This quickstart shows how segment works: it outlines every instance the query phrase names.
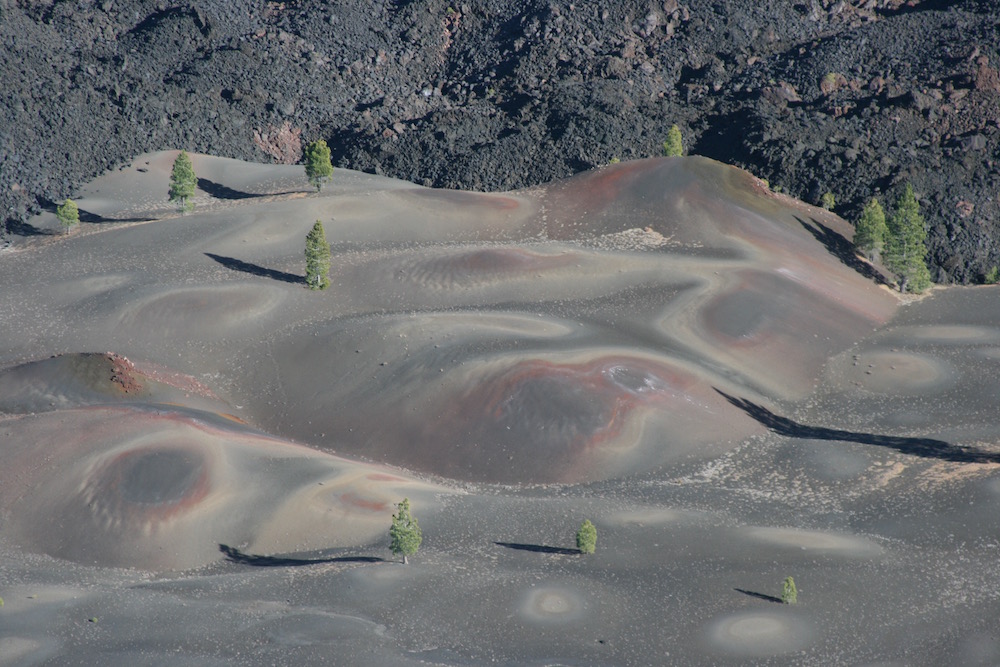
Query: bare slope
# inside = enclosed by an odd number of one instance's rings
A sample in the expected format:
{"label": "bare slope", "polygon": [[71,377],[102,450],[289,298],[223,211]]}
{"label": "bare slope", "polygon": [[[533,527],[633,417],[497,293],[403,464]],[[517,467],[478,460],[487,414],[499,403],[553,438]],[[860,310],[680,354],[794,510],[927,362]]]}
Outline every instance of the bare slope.
{"label": "bare slope", "polygon": [[[853,270],[838,217],[772,193],[741,171],[699,157],[625,163],[528,191],[489,195],[435,190],[344,171],[319,196],[309,191],[299,167],[269,167],[194,155],[200,186],[195,213],[180,217],[165,205],[172,152],[145,156],[87,186],[79,202],[88,222],[68,236],[31,237],[0,253],[0,558],[0,661],[205,664],[480,664],[484,663],[737,664],[766,659],[782,664],[995,662],[1000,573],[996,561],[1000,427],[995,417],[997,290],[949,290],[901,308],[894,295]],[[383,562],[392,503],[408,495],[425,531],[425,543],[410,567]],[[304,237],[316,218],[324,221],[334,256],[331,289],[311,293],[302,282]],[[572,533],[585,517],[599,526],[598,552],[590,558],[572,553]],[[791,573],[801,585],[801,607],[774,606],[780,580]],[[45,213],[32,226],[55,229],[55,217]]]}
{"label": "bare slope", "polygon": [[[241,166],[233,161],[195,156],[204,196],[194,214],[180,217],[162,209],[162,192],[171,154],[157,154],[94,183],[79,205],[98,221],[69,237],[10,254],[16,288],[7,297],[44,309],[44,327],[24,347],[59,352],[106,348],[194,375],[247,408],[242,417],[270,432],[323,448],[464,480],[534,482],[599,479],[716,451],[760,428],[723,397],[737,393],[762,401],[801,397],[811,389],[824,360],[891,315],[894,299],[841,263],[817,239],[837,239],[835,217],[772,195],[740,171],[700,158],[638,162],[615,166],[531,192],[488,195],[429,190],[373,177],[345,173],[318,198],[298,190],[298,168]],[[324,221],[335,251],[332,290],[317,294],[303,290],[300,275],[304,232],[316,218]],[[139,220],[151,214],[168,218],[111,229],[114,219]],[[58,285],[44,286],[48,261],[61,266]],[[11,359],[32,357],[15,346]]]}

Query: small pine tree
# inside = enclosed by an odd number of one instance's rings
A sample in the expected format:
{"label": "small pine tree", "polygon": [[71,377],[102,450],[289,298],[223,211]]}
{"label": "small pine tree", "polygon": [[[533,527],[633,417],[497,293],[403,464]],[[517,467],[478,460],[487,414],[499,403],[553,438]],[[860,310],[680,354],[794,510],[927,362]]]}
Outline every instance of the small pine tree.
{"label": "small pine tree", "polygon": [[320,191],[324,183],[331,178],[333,171],[330,149],[324,139],[309,143],[304,153],[305,157],[305,172],[310,184]]}
{"label": "small pine tree", "polygon": [[890,270],[897,275],[900,292],[910,291],[919,293],[930,286],[930,274],[925,262],[926,250],[925,242],[927,234],[924,221],[919,211],[919,205],[911,185],[907,183],[898,201],[896,208],[888,222],[888,233],[885,263]]}
{"label": "small pine tree", "polygon": [[576,541],[577,547],[582,554],[591,554],[595,551],[597,536],[596,526],[588,519],[582,523],[576,535]]}
{"label": "small pine tree", "polygon": [[194,196],[197,183],[197,179],[191,161],[185,150],[181,150],[173,164],[169,185],[169,200],[177,205],[179,210],[185,213],[193,209],[194,205],[188,201]]}
{"label": "small pine tree", "polygon": [[422,541],[422,532],[415,517],[411,516],[408,498],[404,498],[402,502],[397,504],[397,514],[393,515],[390,530],[390,549],[394,555],[402,555],[404,564],[408,564],[408,556],[417,552]]}
{"label": "small pine tree", "polygon": [[997,284],[1000,280],[1000,269],[994,264],[987,272],[984,277],[984,284]]}
{"label": "small pine tree", "polygon": [[824,193],[821,197],[820,203],[822,208],[829,211],[832,211],[836,204],[835,195],[829,191]]}
{"label": "small pine tree", "polygon": [[329,274],[331,263],[330,247],[326,239],[324,227],[318,219],[306,237],[305,257],[306,261],[306,282],[309,289],[318,290],[326,289],[329,285]]}
{"label": "small pine tree", "polygon": [[797,589],[793,577],[787,576],[783,582],[781,601],[785,604],[797,604]]}
{"label": "small pine tree", "polygon": [[70,199],[66,199],[63,204],[57,208],[57,216],[66,233],[69,233],[72,227],[79,223],[79,211],[77,206],[74,201]]}
{"label": "small pine tree", "polygon": [[667,157],[682,156],[684,151],[681,133],[679,128],[675,123],[668,131],[666,140],[663,144],[664,153]]}
{"label": "small pine tree", "polygon": [[867,256],[870,261],[877,262],[884,249],[888,230],[884,211],[877,198],[872,198],[865,206],[860,217],[855,226],[854,241],[855,246]]}

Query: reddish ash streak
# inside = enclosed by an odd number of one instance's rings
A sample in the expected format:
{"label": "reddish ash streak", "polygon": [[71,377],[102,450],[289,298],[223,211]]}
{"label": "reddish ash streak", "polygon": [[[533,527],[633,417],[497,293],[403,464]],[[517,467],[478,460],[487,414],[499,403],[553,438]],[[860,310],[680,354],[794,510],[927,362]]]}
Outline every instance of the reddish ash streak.
{"label": "reddish ash streak", "polygon": [[[130,525],[140,525],[150,522],[155,524],[164,523],[193,509],[208,496],[211,490],[211,460],[195,449],[190,447],[157,446],[134,449],[118,454],[91,472],[83,491],[85,501],[99,517],[106,516]],[[142,458],[154,458],[157,454],[178,455],[191,459],[193,473],[179,495],[160,502],[128,501],[127,487],[136,485],[136,480],[129,480],[128,475],[136,473],[136,467],[143,463]],[[147,460],[146,465],[154,465]]]}
{"label": "reddish ash streak", "polygon": [[388,510],[387,504],[383,501],[374,501],[363,498],[352,492],[348,492],[340,496],[341,501],[347,506],[353,506],[364,510],[381,513]]}
{"label": "reddish ash streak", "polygon": [[[697,380],[671,367],[639,358],[620,356],[610,356],[579,364],[561,364],[536,359],[523,361],[483,381],[452,404],[448,415],[443,416],[444,422],[481,432],[484,441],[508,438],[514,446],[531,448],[535,444],[559,465],[564,465],[564,477],[575,475],[572,469],[587,462],[575,460],[582,454],[591,454],[615,444],[634,410],[656,406],[677,407],[679,399]],[[555,470],[539,471],[547,479]],[[521,435],[540,442],[525,442]]]}
{"label": "reddish ash streak", "polygon": [[130,394],[134,394],[140,392],[145,388],[136,376],[134,364],[123,356],[109,352],[104,355],[111,365],[111,370],[110,381],[120,389],[123,393]]}
{"label": "reddish ash streak", "polygon": [[570,180],[563,188],[556,193],[561,199],[565,199],[577,207],[583,207],[588,210],[599,207],[603,208],[608,205],[623,192],[635,175],[639,172],[651,170],[649,163],[642,161],[634,161],[623,164],[609,166],[604,168]]}
{"label": "reddish ash streak", "polygon": [[211,389],[192,376],[173,371],[163,366],[150,362],[141,362],[132,364],[133,369],[139,374],[151,380],[188,392],[198,394],[202,396],[218,400],[218,398]]}
{"label": "reddish ash streak", "polygon": [[[651,169],[648,161],[637,161],[607,167],[572,179],[564,185],[554,187],[549,190],[550,201],[548,205],[550,216],[546,226],[549,238],[572,238],[575,229],[584,225],[583,215],[592,216],[615,204],[617,199],[627,188],[636,174]],[[616,229],[605,229],[604,233],[620,231]]]}
{"label": "reddish ash streak", "polygon": [[365,478],[371,481],[386,482],[390,482],[397,483],[407,481],[400,477],[387,474],[377,473],[367,474]]}

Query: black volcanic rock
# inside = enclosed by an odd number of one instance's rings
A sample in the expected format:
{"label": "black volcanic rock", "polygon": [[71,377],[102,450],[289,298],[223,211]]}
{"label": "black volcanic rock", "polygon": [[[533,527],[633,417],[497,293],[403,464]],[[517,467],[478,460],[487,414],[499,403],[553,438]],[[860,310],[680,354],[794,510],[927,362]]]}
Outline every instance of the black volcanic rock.
{"label": "black volcanic rock", "polygon": [[501,190],[530,186],[619,159],[658,155],[668,126],[678,123],[690,151],[740,165],[793,195],[815,202],[826,190],[836,194],[838,213],[853,219],[868,198],[879,194],[888,205],[906,180],[914,184],[928,221],[930,257],[938,281],[976,282],[1000,260],[996,240],[1000,235],[1000,54],[995,32],[1000,10],[989,0],[816,0],[619,2],[529,0],[525,2],[404,0],[369,3],[271,2],[251,7],[228,0],[206,3],[124,0],[57,2],[10,3],[0,11],[0,213],[10,233],[21,233],[25,216],[73,194],[74,186],[145,151],[180,148],[257,161],[275,159],[255,138],[299,129],[304,140],[327,138],[337,165],[443,187]]}

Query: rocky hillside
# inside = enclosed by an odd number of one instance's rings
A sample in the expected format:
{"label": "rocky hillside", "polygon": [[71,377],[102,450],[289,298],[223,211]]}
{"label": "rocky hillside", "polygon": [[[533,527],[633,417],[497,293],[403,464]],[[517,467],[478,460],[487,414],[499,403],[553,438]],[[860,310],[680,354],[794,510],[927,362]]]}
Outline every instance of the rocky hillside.
{"label": "rocky hillside", "polygon": [[337,165],[444,187],[501,190],[530,186],[609,162],[659,154],[667,127],[679,124],[689,151],[740,165],[795,196],[815,202],[828,190],[836,196],[838,212],[851,220],[873,194],[890,204],[904,181],[913,182],[929,224],[932,273],[941,282],[977,282],[1000,258],[1000,50],[1000,9],[990,0],[627,0],[611,3],[583,0],[468,1],[412,0],[257,2],[251,7],[229,0],[206,3],[163,0],[15,0],[0,7],[0,212],[10,234],[37,233],[25,220],[30,213],[72,195],[78,184],[143,152],[176,147],[258,161],[296,162],[304,141],[327,138]]}

